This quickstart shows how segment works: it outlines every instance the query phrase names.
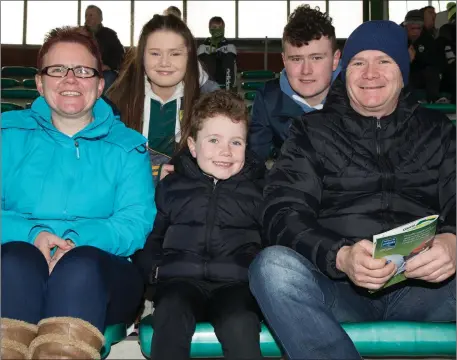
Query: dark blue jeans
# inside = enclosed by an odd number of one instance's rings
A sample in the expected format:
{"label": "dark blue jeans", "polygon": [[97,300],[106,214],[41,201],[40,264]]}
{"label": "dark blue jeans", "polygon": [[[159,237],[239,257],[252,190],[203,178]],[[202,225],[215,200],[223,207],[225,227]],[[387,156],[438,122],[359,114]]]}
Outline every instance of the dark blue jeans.
{"label": "dark blue jeans", "polygon": [[456,321],[456,292],[455,277],[441,284],[434,285],[423,282],[408,281],[407,285],[371,295],[366,291],[346,281],[333,281],[316,269],[310,261],[291,249],[279,245],[264,249],[256,258],[250,268],[250,287],[269,325],[289,359],[357,359],[361,358],[350,338],[339,324],[341,322],[357,322],[382,320],[429,321]]}
{"label": "dark blue jeans", "polygon": [[135,318],[143,296],[144,287],[141,275],[135,266],[124,258],[116,256],[90,246],[83,246],[72,249],[61,258],[50,275],[47,262],[41,252],[33,245],[23,242],[11,242],[1,246],[1,313],[2,317],[26,321],[35,325],[42,319],[50,317],[76,317],[87,321],[96,327],[103,333],[106,326],[118,323],[132,323]]}

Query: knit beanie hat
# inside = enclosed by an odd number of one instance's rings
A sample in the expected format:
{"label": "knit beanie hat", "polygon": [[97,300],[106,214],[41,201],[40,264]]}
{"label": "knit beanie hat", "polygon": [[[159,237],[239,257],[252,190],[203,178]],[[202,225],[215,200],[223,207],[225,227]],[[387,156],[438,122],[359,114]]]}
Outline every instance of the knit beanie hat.
{"label": "knit beanie hat", "polygon": [[411,24],[416,24],[423,25],[424,23],[424,15],[423,11],[419,10],[411,10],[406,14],[404,22],[404,25]]}
{"label": "knit beanie hat", "polygon": [[375,20],[366,22],[362,24],[354,30],[345,43],[341,61],[342,69],[341,75],[344,81],[347,67],[352,58],[359,53],[366,50],[377,50],[383,52],[391,57],[396,62],[400,69],[405,87],[408,83],[410,67],[410,59],[408,51],[407,33],[404,28],[391,21],[385,20]]}

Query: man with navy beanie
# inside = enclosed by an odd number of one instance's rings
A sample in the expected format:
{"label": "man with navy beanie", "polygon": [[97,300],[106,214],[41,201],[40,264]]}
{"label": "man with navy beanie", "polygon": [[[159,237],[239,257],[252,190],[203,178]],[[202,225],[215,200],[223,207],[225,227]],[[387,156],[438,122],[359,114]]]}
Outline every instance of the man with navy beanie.
{"label": "man with navy beanie", "polygon": [[[263,250],[251,264],[249,278],[251,290],[288,359],[357,359],[370,354],[359,351],[340,324],[387,320],[398,321],[456,322],[455,282],[456,256],[456,130],[444,114],[418,106],[402,90],[409,78],[409,59],[405,31],[392,21],[372,21],[360,25],[347,40],[342,57],[342,81],[333,84],[322,110],[307,114],[292,123],[289,137],[283,145],[280,156],[268,177],[264,192],[264,206],[261,215],[266,243],[272,245]],[[392,286],[384,287],[399,269],[394,261],[373,258],[373,236],[432,214],[439,214],[433,246],[428,250],[406,260],[404,274],[407,280]]]}
{"label": "man with navy beanie", "polygon": [[407,38],[406,33],[402,27],[391,21],[381,20],[376,21],[370,21],[365,23],[354,30],[347,40],[344,49],[341,62],[343,70],[342,73],[343,79],[349,63],[356,54],[365,50],[375,50],[383,52],[394,60],[400,69],[405,86],[408,82],[410,63],[410,59],[408,51]]}

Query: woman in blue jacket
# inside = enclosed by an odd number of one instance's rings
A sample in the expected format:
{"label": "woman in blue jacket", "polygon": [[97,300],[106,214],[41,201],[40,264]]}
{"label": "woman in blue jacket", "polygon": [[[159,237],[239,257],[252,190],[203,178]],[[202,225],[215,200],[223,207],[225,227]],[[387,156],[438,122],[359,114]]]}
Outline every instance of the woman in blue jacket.
{"label": "woman in blue jacket", "polygon": [[1,359],[34,358],[96,359],[100,357],[99,352],[104,342],[103,333],[107,325],[133,321],[143,296],[143,285],[140,273],[128,258],[137,250],[142,248],[155,219],[154,191],[150,163],[143,136],[125,126],[100,97],[104,86],[100,53],[96,44],[90,36],[74,28],[67,27],[53,30],[47,36],[38,56],[37,88],[41,95],[28,110],[6,112],[2,114],[2,139],[1,288],[2,334]]}

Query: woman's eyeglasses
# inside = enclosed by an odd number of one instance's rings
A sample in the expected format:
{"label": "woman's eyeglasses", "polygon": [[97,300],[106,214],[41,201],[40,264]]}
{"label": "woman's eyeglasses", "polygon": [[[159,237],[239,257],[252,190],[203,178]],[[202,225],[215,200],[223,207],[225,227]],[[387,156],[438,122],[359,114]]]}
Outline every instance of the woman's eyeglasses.
{"label": "woman's eyeglasses", "polygon": [[53,77],[58,77],[62,78],[66,76],[70,70],[73,71],[74,76],[80,78],[91,78],[97,76],[99,76],[99,72],[95,69],[90,67],[83,66],[69,67],[62,65],[52,65],[41,69],[40,74],[44,74]]}

